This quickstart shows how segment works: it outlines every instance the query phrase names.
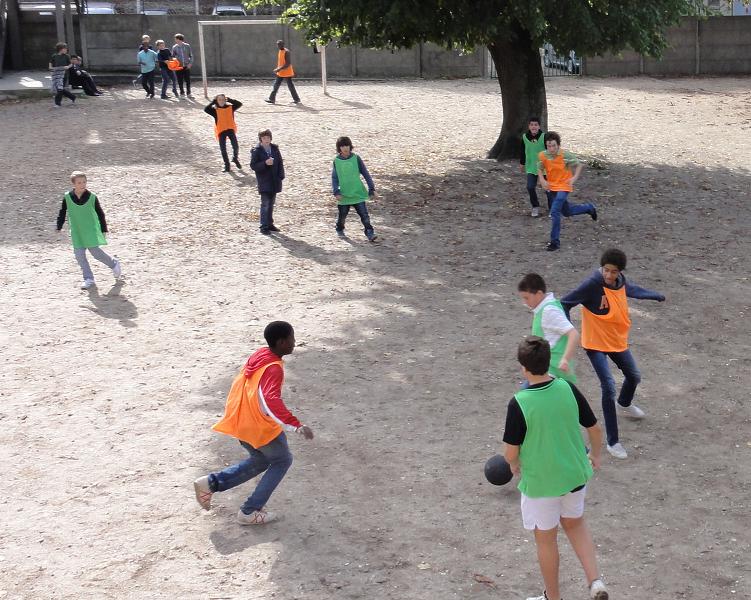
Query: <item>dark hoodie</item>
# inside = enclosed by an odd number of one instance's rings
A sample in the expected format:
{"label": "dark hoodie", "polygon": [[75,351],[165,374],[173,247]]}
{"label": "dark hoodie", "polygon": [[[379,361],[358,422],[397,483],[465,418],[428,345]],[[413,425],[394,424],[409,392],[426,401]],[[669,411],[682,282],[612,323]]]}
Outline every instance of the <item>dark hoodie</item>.
{"label": "dark hoodie", "polygon": [[[560,301],[568,318],[571,309],[580,304],[593,313],[599,315],[606,315],[610,309],[602,300],[604,293],[603,289],[606,285],[601,272],[598,268],[583,282],[574,290],[563,296]],[[618,277],[614,286],[610,288],[617,290],[625,286],[626,296],[631,298],[656,300],[661,302],[665,300],[665,296],[657,292],[627,282],[622,272]]]}

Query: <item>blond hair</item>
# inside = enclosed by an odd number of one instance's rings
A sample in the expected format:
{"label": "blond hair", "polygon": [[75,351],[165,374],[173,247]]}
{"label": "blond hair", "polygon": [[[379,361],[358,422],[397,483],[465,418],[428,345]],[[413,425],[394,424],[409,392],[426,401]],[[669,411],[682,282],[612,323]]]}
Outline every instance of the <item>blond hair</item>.
{"label": "blond hair", "polygon": [[164,40],[158,39],[155,43],[157,46],[161,44],[165,44]]}
{"label": "blond hair", "polygon": [[81,178],[87,179],[87,174],[81,171],[73,171],[70,176],[70,181],[74,183],[76,179]]}

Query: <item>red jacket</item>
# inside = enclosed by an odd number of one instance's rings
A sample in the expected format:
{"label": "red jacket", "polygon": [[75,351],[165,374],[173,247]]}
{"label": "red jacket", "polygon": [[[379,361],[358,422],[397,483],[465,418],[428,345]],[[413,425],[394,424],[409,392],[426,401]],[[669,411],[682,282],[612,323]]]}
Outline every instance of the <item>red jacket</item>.
{"label": "red jacket", "polygon": [[[284,376],[283,369],[278,365],[272,365],[265,372],[260,380],[259,395],[264,404],[263,409],[269,416],[278,422],[288,431],[297,429],[303,424],[288,410],[283,401],[281,396]],[[266,347],[258,350],[250,356],[245,366],[245,374],[249,379],[254,371],[269,363],[280,359],[270,348]]]}

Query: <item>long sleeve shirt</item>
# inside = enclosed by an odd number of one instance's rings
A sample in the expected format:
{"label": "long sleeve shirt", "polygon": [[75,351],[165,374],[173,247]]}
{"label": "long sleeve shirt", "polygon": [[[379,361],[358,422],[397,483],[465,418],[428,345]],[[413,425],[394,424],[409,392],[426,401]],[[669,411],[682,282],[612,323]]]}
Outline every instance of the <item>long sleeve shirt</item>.
{"label": "long sleeve shirt", "polygon": [[[104,212],[97,197],[94,208],[99,220],[102,232],[107,234],[108,230]],[[67,213],[67,208],[66,199],[63,198],[60,210],[58,214],[56,227],[58,231],[61,230],[65,222]],[[76,196],[75,192],[71,189],[70,195],[74,203],[78,205],[83,205],[89,200],[91,193],[87,190],[85,190],[80,198]]]}
{"label": "long sleeve shirt", "polygon": [[[364,163],[359,155],[356,155],[359,172],[365,180],[368,187],[368,194],[372,196],[375,192],[375,188],[374,183]],[[339,180],[336,169],[335,162],[332,171],[332,187],[334,196],[338,196],[341,194],[340,189]]]}
{"label": "long sleeve shirt", "polygon": [[[575,289],[559,299],[568,318],[571,309],[580,304],[592,313],[600,315],[607,314],[609,310],[608,306],[603,307],[602,297],[604,294],[603,289],[606,285],[600,269],[595,271]],[[611,289],[619,289],[625,286],[626,296],[635,299],[647,299],[659,301],[664,301],[666,297],[658,292],[641,287],[627,281],[622,272],[618,277],[615,284]]]}
{"label": "long sleeve shirt", "polygon": [[[259,381],[259,399],[262,404],[263,411],[287,431],[295,431],[302,423],[289,411],[282,398],[283,376],[283,368],[279,365],[271,365],[266,370]],[[281,359],[268,348],[264,348],[255,352],[248,360],[245,367],[245,374],[249,379],[254,371],[271,362]]]}

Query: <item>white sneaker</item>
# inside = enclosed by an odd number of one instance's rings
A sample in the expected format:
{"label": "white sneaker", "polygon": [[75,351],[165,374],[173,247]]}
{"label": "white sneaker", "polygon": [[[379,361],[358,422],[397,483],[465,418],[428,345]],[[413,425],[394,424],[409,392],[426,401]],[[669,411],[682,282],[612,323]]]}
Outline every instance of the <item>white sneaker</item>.
{"label": "white sneaker", "polygon": [[547,596],[544,594],[540,596],[530,597],[526,599],[528,600],[547,600]]}
{"label": "white sneaker", "polygon": [[115,259],[114,265],[113,265],[112,269],[115,279],[119,279],[122,275],[122,268],[121,264],[119,260]]}
{"label": "white sneaker", "polygon": [[277,515],[274,513],[268,512],[264,509],[260,509],[262,510],[254,511],[250,514],[246,514],[240,510],[238,511],[237,518],[238,522],[242,525],[262,525],[277,520]]}
{"label": "white sneaker", "polygon": [[194,480],[194,488],[196,500],[204,510],[210,510],[211,506],[211,499],[213,495],[209,485],[209,476],[204,476]]}
{"label": "white sneaker", "polygon": [[88,289],[94,286],[95,284],[94,280],[92,279],[85,279],[82,284],[81,283],[80,289]]}
{"label": "white sneaker", "polygon": [[535,217],[539,217],[539,207],[533,207],[531,210],[531,216],[537,218]]}
{"label": "white sneaker", "polygon": [[633,404],[625,407],[620,405],[618,405],[620,409],[624,414],[626,416],[633,419],[644,419],[646,416],[645,412],[637,406]]}
{"label": "white sneaker", "polygon": [[593,600],[608,600],[609,596],[605,584],[599,579],[595,579],[592,583],[590,587],[590,598]]}
{"label": "white sneaker", "polygon": [[614,457],[620,459],[626,459],[628,455],[624,447],[618,442],[612,446],[607,445],[607,451]]}

